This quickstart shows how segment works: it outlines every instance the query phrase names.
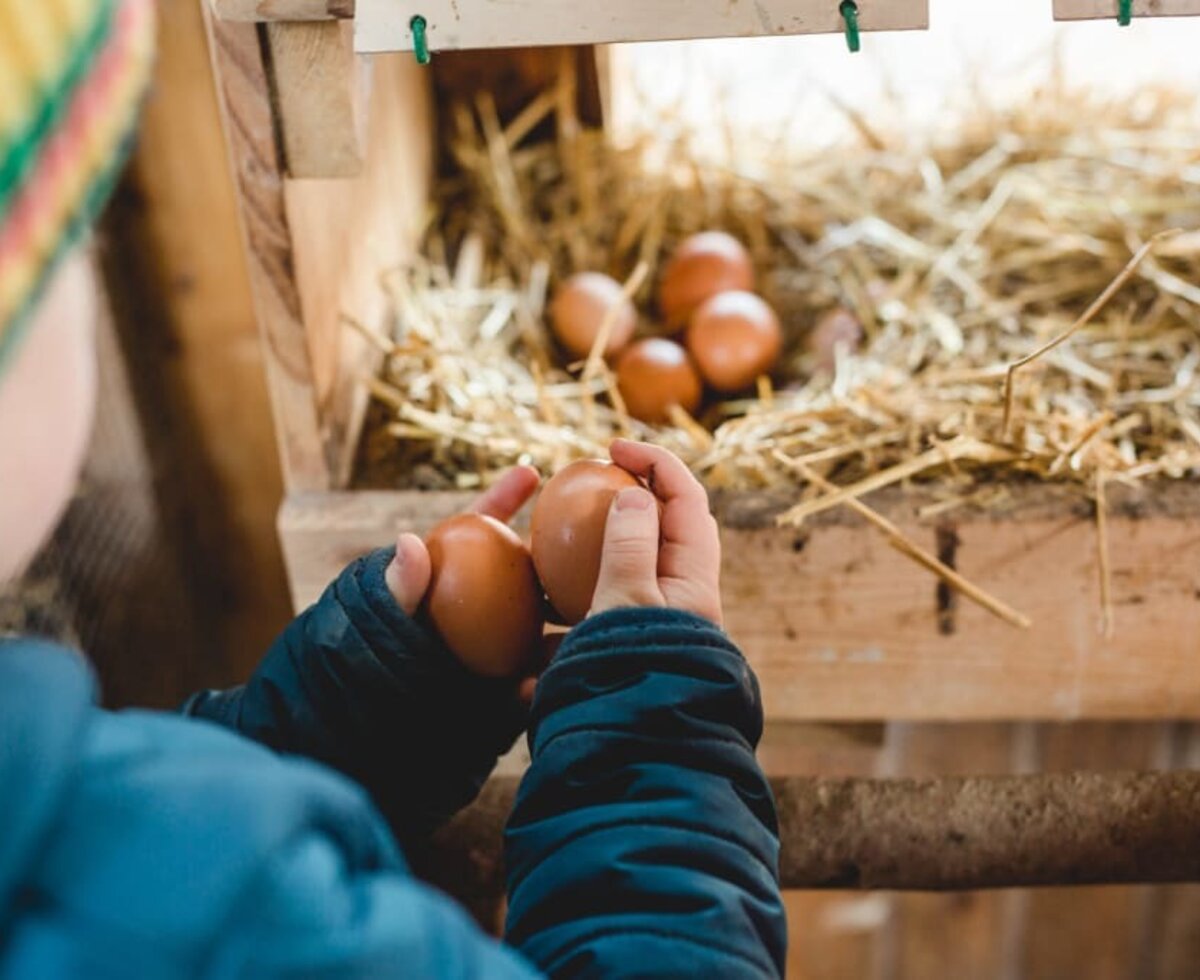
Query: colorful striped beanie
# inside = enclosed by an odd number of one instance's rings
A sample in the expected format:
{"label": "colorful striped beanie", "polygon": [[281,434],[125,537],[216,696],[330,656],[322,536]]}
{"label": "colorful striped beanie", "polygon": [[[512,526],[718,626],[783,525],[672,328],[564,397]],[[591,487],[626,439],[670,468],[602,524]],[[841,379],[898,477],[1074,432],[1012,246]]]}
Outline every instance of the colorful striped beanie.
{"label": "colorful striped beanie", "polygon": [[153,0],[0,0],[0,375],[58,261],[88,228],[106,199],[124,159],[151,67],[154,27]]}

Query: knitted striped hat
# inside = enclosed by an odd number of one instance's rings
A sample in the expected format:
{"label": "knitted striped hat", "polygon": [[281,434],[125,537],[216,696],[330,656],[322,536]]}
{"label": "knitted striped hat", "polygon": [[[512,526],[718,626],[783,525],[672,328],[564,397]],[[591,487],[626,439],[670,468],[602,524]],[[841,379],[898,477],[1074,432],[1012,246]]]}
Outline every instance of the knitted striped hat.
{"label": "knitted striped hat", "polygon": [[105,201],[123,161],[151,65],[154,23],[153,0],[0,0],[0,373],[16,347],[23,328],[59,259],[89,226]]}

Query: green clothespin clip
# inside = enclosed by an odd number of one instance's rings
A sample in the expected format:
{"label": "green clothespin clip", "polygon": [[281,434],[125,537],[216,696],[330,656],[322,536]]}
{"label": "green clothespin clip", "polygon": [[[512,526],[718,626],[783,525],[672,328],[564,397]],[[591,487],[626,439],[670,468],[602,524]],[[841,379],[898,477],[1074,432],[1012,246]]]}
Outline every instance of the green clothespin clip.
{"label": "green clothespin clip", "polygon": [[419,14],[412,17],[410,21],[410,27],[413,38],[414,52],[418,65],[428,65],[431,59],[426,36],[427,23],[425,18]]}
{"label": "green clothespin clip", "polygon": [[845,23],[845,34],[848,47],[851,53],[856,53],[860,51],[860,37],[858,21],[858,8],[854,0],[842,0],[839,11]]}
{"label": "green clothespin clip", "polygon": [[1118,0],[1118,16],[1117,18],[1119,26],[1125,27],[1130,26],[1132,19],[1132,8],[1133,0]]}

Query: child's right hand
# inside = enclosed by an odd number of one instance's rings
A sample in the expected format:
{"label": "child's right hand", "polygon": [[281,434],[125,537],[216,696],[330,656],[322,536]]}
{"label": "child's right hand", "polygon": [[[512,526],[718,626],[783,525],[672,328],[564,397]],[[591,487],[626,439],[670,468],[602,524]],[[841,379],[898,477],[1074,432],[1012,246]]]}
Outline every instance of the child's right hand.
{"label": "child's right hand", "polygon": [[721,626],[723,621],[719,584],[721,553],[717,522],[710,513],[706,491],[684,463],[666,449],[618,439],[609,450],[615,463],[646,482],[652,490],[628,489],[618,494],[608,515],[600,572],[590,615],[617,608],[635,606],[670,608],[697,614]]}

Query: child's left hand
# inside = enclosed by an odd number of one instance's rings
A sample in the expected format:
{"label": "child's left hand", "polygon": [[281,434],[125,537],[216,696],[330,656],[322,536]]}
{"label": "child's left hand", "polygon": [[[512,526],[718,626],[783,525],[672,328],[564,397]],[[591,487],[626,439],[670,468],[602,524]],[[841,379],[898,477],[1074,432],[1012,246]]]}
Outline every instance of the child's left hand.
{"label": "child's left hand", "polygon": [[[415,534],[405,533],[398,538],[395,557],[386,570],[385,578],[392,596],[407,615],[415,615],[423,600],[430,584],[431,568],[429,553],[423,540]],[[540,481],[538,471],[532,467],[522,466],[510,470],[476,500],[469,511],[489,516],[507,524],[538,489]],[[531,701],[537,676],[529,676],[518,681],[518,693],[523,701]]]}

